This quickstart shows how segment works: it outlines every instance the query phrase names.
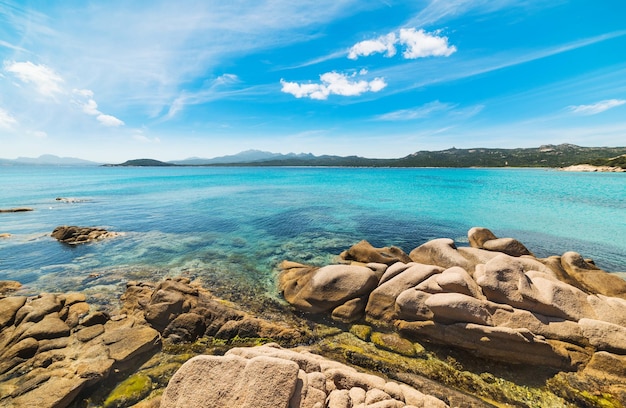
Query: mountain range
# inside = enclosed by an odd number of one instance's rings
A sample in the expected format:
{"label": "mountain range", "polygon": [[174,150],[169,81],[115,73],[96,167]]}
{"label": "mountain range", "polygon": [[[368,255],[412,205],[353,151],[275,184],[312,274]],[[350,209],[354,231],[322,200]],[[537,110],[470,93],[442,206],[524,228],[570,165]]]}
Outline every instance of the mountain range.
{"label": "mountain range", "polygon": [[[255,150],[248,150],[237,154],[206,159],[197,157],[167,162],[150,159],[135,159],[119,164],[107,164],[107,166],[326,166],[349,167],[564,167],[584,163],[599,165],[610,165],[624,167],[626,147],[583,147],[571,144],[561,144],[559,145],[545,145],[535,148],[520,148],[510,149],[488,148],[459,149],[454,148],[438,151],[419,151],[404,157],[393,159],[379,159],[354,156],[338,156],[328,155],[318,156],[308,153],[294,153],[284,154]],[[44,155],[37,158],[20,158],[13,160],[0,159],[0,165],[102,165],[98,163],[75,158],[59,157],[51,155]]]}

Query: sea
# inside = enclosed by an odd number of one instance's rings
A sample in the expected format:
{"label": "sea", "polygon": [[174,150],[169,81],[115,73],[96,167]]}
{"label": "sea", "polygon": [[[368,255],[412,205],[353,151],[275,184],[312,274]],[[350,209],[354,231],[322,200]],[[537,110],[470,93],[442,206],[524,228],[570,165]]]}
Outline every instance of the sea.
{"label": "sea", "polygon": [[[118,298],[130,280],[156,281],[169,276],[184,276],[197,280],[219,296],[236,301],[260,297],[279,298],[276,281],[279,263],[285,259],[312,265],[322,265],[337,261],[337,255],[363,239],[377,247],[396,246],[407,252],[434,238],[452,238],[458,246],[468,246],[467,231],[475,225],[491,229],[498,237],[512,237],[521,241],[539,258],[575,250],[608,272],[626,272],[626,173],[575,173],[549,169],[433,168],[198,167],[1,166],[0,171],[0,208],[31,207],[31,212],[0,213],[0,233],[11,233],[9,238],[0,238],[0,280],[18,280],[28,293],[82,291],[103,304]],[[75,246],[60,243],[49,235],[59,225],[98,226],[122,234],[117,238]]]}

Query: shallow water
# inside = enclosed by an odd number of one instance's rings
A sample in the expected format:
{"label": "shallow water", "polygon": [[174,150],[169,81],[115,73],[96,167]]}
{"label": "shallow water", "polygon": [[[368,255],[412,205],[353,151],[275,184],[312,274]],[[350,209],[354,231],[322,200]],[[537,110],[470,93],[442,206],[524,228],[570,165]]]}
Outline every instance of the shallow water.
{"label": "shallow water", "polygon": [[[516,237],[538,256],[559,255],[571,249],[593,259],[606,271],[626,271],[626,174],[604,173],[573,173],[539,169],[379,169],[357,168],[149,168],[0,166],[0,208],[33,207],[33,212],[0,214],[0,233],[9,232],[13,237],[0,240],[0,279],[20,280],[31,291],[84,290],[105,300],[120,293],[128,279],[158,279],[164,276],[181,274],[200,279],[217,293],[232,298],[275,294],[276,265],[284,259],[316,264],[330,263],[340,252],[364,238],[376,246],[397,245],[407,252],[432,238],[451,237],[460,245],[467,245],[466,231],[473,226],[489,227],[499,237]],[[58,225],[100,226],[125,234],[115,239],[74,247],[61,244],[48,235]],[[56,201],[56,197],[75,198],[76,202]]]}

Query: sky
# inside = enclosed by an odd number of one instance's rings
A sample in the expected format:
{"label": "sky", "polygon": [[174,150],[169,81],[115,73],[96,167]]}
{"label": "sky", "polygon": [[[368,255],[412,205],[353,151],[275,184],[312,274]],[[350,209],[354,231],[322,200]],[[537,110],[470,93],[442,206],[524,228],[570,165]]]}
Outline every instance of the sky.
{"label": "sky", "polygon": [[585,146],[626,146],[626,0],[539,0],[256,0],[98,1],[94,0],[26,1],[0,0],[0,158],[35,157],[46,154],[113,163],[136,158],[176,160],[194,157],[210,158],[252,149],[283,153],[309,153],[387,158],[402,157],[420,150],[481,147],[510,148],[569,143]]}

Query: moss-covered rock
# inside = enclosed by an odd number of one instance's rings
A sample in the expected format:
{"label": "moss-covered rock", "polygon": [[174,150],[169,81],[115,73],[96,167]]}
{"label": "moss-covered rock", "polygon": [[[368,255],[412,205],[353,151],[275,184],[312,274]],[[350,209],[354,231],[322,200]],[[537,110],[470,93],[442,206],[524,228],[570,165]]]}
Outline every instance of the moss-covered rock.
{"label": "moss-covered rock", "polygon": [[148,375],[142,374],[135,374],[118,385],[109,395],[103,404],[104,408],[119,408],[128,407],[138,402],[150,394],[152,387],[152,381]]}
{"label": "moss-covered rock", "polygon": [[371,342],[378,347],[387,350],[400,354],[404,356],[413,357],[417,355],[416,350],[412,342],[399,336],[397,333],[389,333],[373,332],[371,335]]}
{"label": "moss-covered rock", "polygon": [[364,341],[369,341],[372,333],[372,329],[369,325],[365,325],[356,324],[351,326],[350,331],[353,335],[360,339]]}

